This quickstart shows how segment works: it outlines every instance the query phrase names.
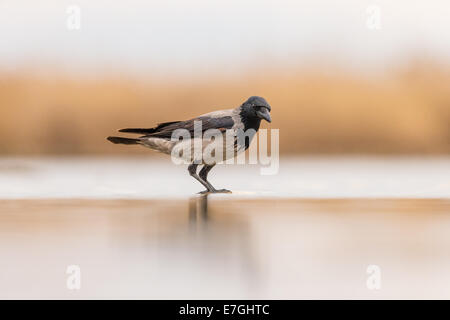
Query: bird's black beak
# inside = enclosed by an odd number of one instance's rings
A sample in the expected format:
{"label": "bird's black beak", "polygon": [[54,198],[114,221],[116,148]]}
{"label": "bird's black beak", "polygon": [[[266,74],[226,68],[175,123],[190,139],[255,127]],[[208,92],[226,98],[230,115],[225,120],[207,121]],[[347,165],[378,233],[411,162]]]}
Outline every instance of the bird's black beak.
{"label": "bird's black beak", "polygon": [[271,117],[268,108],[264,107],[263,107],[256,111],[256,113],[259,118],[263,119],[270,123],[271,123]]}

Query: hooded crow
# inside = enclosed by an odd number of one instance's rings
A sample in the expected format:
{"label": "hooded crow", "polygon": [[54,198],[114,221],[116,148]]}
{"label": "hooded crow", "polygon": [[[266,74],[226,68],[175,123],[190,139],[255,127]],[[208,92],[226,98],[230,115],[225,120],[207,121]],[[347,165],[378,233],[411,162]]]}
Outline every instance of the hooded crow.
{"label": "hooded crow", "polygon": [[[161,123],[153,128],[128,128],[119,130],[119,132],[137,134],[141,134],[140,138],[130,138],[110,136],[106,139],[115,144],[136,145],[140,145],[166,154],[173,155],[174,148],[179,148],[187,145],[192,151],[180,157],[189,162],[188,172],[207,189],[200,193],[222,193],[231,191],[224,189],[215,189],[207,179],[208,174],[218,161],[211,159],[205,158],[204,153],[206,147],[211,143],[212,139],[206,139],[203,135],[208,129],[214,129],[223,135],[225,142],[230,133],[235,137],[232,144],[223,145],[224,151],[223,161],[234,157],[248,148],[253,137],[258,130],[262,119],[270,123],[271,119],[270,115],[271,107],[264,98],[256,96],[252,96],[240,106],[234,109],[223,110],[211,112],[189,120],[183,121],[176,121]],[[179,129],[181,129],[189,134],[191,139],[185,140],[173,139],[174,133]],[[201,136],[196,135],[196,125],[201,124]],[[200,155],[194,151],[194,146],[199,144],[201,145]],[[244,139],[237,139],[240,132],[245,134]],[[198,175],[197,173],[197,167],[202,164],[203,166]],[[231,147],[234,150],[227,150]]]}

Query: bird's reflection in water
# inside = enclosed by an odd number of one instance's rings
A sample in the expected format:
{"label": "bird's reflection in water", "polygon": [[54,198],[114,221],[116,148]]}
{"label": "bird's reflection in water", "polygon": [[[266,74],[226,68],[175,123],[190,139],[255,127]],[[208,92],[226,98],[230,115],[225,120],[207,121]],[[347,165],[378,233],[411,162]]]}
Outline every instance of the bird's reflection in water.
{"label": "bird's reflection in water", "polygon": [[210,200],[208,194],[203,194],[189,198],[189,205],[188,214],[189,226],[189,235],[183,239],[190,243],[188,250],[196,251],[206,261],[218,263],[224,267],[228,264],[231,269],[240,270],[241,276],[245,277],[247,285],[254,287],[258,280],[259,276],[257,258],[258,249],[253,246],[253,236],[249,227],[250,222],[248,217],[237,212],[234,206],[232,200],[218,201],[213,197]]}
{"label": "bird's reflection in water", "polygon": [[250,227],[252,216],[240,211],[232,199],[198,194],[187,201],[150,202],[139,205],[134,210],[128,209],[118,216],[109,215],[110,237],[108,244],[110,249],[120,250],[120,262],[127,261],[127,266],[143,268],[142,279],[148,279],[151,284],[147,290],[157,290],[159,284],[161,290],[171,287],[176,292],[183,292],[190,286],[202,286],[205,291],[244,292],[248,290],[258,292],[261,283],[260,270],[261,248],[257,246],[259,235]]}
{"label": "bird's reflection in water", "polygon": [[199,223],[205,222],[205,224],[208,220],[208,194],[202,194],[202,195],[191,197],[189,200],[189,220],[191,225],[195,225],[199,220],[201,222]]}

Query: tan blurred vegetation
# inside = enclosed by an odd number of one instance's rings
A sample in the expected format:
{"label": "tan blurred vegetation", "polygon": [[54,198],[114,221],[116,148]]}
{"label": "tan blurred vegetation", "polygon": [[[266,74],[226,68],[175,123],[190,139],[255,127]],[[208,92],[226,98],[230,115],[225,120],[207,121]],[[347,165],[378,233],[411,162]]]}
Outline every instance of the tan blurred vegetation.
{"label": "tan blurred vegetation", "polygon": [[112,145],[105,140],[106,136],[116,133],[116,129],[126,127],[151,127],[160,122],[187,119],[216,109],[236,107],[251,95],[263,95],[273,107],[271,128],[280,128],[280,152],[285,153],[417,153],[421,154],[450,153],[450,75],[449,68],[431,64],[414,63],[381,76],[366,77],[338,70],[324,72],[314,68],[301,68],[288,72],[278,71],[252,72],[237,77],[214,76],[165,80],[135,78],[120,75],[96,77],[69,76],[54,72],[44,75],[40,73],[22,72],[0,74],[0,154],[65,154],[150,152],[142,148]]}

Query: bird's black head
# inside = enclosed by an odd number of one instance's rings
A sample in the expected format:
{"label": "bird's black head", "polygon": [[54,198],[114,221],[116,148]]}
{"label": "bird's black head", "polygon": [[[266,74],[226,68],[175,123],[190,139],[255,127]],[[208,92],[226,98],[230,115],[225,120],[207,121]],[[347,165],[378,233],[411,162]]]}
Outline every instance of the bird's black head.
{"label": "bird's black head", "polygon": [[267,101],[263,98],[258,96],[252,96],[240,106],[241,111],[240,112],[241,118],[245,126],[245,129],[252,128],[256,130],[260,129],[259,128],[260,122],[263,119],[270,123],[271,119],[270,114],[271,108]]}

